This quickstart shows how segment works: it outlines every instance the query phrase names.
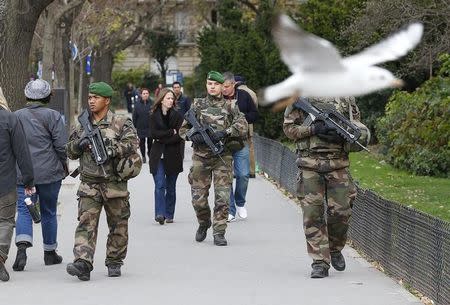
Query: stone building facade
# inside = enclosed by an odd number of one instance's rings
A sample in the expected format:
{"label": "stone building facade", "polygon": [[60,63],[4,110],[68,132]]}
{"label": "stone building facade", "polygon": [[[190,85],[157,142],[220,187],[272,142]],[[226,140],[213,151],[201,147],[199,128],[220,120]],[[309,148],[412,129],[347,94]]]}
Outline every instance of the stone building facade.
{"label": "stone building facade", "polygon": [[[168,64],[169,72],[179,71],[185,76],[189,76],[193,74],[195,67],[200,63],[200,59],[196,42],[196,37],[199,31],[205,26],[213,24],[217,24],[217,17],[216,4],[218,0],[167,0],[164,8],[154,16],[152,26],[164,25],[176,32],[180,40],[178,51],[176,56],[169,59]],[[124,50],[126,59],[120,64],[113,68],[126,70],[144,66],[149,67],[153,73],[159,74],[158,65],[154,59],[150,58],[142,41],[137,41],[134,45]],[[294,9],[298,4],[305,0],[285,0],[283,4],[288,9]],[[257,0],[253,3],[258,4]]]}
{"label": "stone building facade", "polygon": [[[154,16],[152,26],[164,25],[167,26],[178,35],[180,42],[176,56],[169,58],[168,62],[169,72],[180,72],[185,76],[189,76],[193,74],[195,68],[200,62],[196,41],[196,35],[203,27],[213,22],[217,22],[217,18],[215,10],[215,4],[216,0],[204,0],[200,7],[194,4],[199,1],[187,0],[167,0],[166,4],[162,10]],[[153,73],[159,74],[158,63],[147,54],[145,44],[139,39],[135,44],[131,46],[124,51],[126,59],[122,62],[113,68],[116,69],[127,70],[144,66],[149,67]]]}

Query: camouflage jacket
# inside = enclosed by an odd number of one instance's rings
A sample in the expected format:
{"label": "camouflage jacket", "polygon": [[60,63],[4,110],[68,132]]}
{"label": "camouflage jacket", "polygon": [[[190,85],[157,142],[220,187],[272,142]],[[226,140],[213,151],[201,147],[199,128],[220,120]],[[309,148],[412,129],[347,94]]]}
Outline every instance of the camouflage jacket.
{"label": "camouflage jacket", "polygon": [[[247,136],[248,128],[248,124],[243,113],[240,112],[235,100],[226,100],[222,97],[218,99],[210,96],[204,98],[195,98],[191,107],[195,112],[200,124],[208,124],[216,131],[226,130],[229,135],[228,141],[233,138],[239,138],[245,140]],[[194,146],[194,154],[198,156],[208,158],[213,156],[213,154],[207,145],[201,145],[197,146]],[[180,137],[186,140],[186,133],[192,126],[185,119],[179,131]],[[231,151],[229,149],[225,149],[224,154],[231,155]]]}
{"label": "camouflage jacket", "polygon": [[98,127],[101,132],[105,147],[110,149],[113,153],[103,165],[103,169],[94,162],[91,151],[83,151],[79,150],[78,143],[84,132],[81,126],[76,126],[70,136],[66,148],[69,159],[80,159],[80,167],[81,181],[91,183],[112,182],[116,182],[121,180],[114,169],[114,165],[117,164],[119,159],[127,157],[136,152],[138,148],[139,142],[136,131],[130,119],[124,116],[117,115],[108,110],[106,117],[98,122],[92,122],[93,128]]}
{"label": "camouflage jacket", "polygon": [[[341,144],[333,143],[324,140],[316,136],[311,136],[311,126],[304,124],[305,119],[307,118],[308,114],[292,105],[287,107],[284,116],[283,130],[287,137],[295,141],[297,145],[297,152],[299,156],[296,163],[300,167],[318,171],[329,171],[342,168],[349,166],[348,153],[356,149],[356,144],[351,145],[345,142]],[[311,104],[321,109],[332,107],[345,116],[361,130],[362,134],[360,141],[363,145],[367,145],[370,134],[367,128],[360,121],[360,113],[354,98],[309,98]]]}

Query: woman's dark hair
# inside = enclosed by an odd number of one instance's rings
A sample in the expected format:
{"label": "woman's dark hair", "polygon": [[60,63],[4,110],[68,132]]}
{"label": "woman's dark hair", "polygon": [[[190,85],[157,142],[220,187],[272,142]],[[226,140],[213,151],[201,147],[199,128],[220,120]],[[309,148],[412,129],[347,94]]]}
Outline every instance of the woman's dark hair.
{"label": "woman's dark hair", "polygon": [[[158,95],[155,102],[152,107],[151,110],[153,112],[158,108],[162,107],[161,106],[162,101],[164,98],[168,93],[172,93],[175,98],[175,95],[173,91],[171,89],[167,88],[163,88]],[[176,105],[176,102],[174,98],[174,102],[173,107],[177,106]]]}
{"label": "woman's dark hair", "polygon": [[147,91],[150,95],[150,90],[147,88],[141,88],[141,95],[143,91]]}

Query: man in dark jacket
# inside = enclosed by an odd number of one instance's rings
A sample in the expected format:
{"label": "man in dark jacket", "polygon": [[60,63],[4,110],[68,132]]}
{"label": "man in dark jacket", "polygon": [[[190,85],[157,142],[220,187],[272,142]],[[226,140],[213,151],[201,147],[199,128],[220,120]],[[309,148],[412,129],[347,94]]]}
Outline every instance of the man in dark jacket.
{"label": "man in dark jacket", "polygon": [[126,101],[127,109],[128,113],[132,113],[134,105],[138,98],[139,97],[137,92],[131,83],[128,83],[126,88],[124,91],[124,96]]}
{"label": "man in dark jacket", "polygon": [[135,106],[133,111],[132,120],[135,127],[136,128],[140,143],[139,143],[141,155],[144,163],[146,163],[146,141],[147,145],[149,158],[153,140],[150,135],[149,122],[150,113],[153,102],[150,98],[150,92],[148,88],[143,88],[141,92],[141,96],[138,102],[135,103]]}
{"label": "man in dark jacket", "polygon": [[191,99],[183,94],[181,90],[181,83],[177,81],[174,81],[172,85],[173,92],[175,93],[176,99],[176,107],[177,111],[182,115],[183,119],[185,114],[190,108],[191,106]]}
{"label": "man in dark jacket", "polygon": [[[228,222],[235,221],[236,212],[241,219],[247,219],[247,211],[245,206],[247,189],[250,175],[250,158],[249,145],[247,141],[242,149],[233,153],[234,176],[236,177],[236,184],[235,189],[231,188]],[[248,124],[253,124],[258,118],[258,112],[250,94],[243,90],[235,88],[235,79],[233,73],[227,72],[222,75],[224,75],[223,94],[225,99],[236,100],[239,110],[244,114]]]}
{"label": "man in dark jacket", "polygon": [[[249,124],[248,142],[249,146],[249,150],[250,170],[250,178],[255,178],[256,167],[255,156],[253,136],[254,131],[253,124]],[[238,89],[243,90],[250,94],[251,97],[256,107],[257,109],[258,107],[258,103],[257,96],[256,92],[255,92],[246,85],[246,81],[244,77],[239,75],[235,75],[235,82],[236,80],[235,88]]]}
{"label": "man in dark jacket", "polygon": [[16,202],[17,198],[16,191],[16,162],[22,173],[26,194],[31,195],[34,191],[34,182],[32,162],[22,125],[15,115],[11,113],[0,87],[0,170],[2,174],[0,177],[0,281],[9,281],[9,275],[4,264],[8,256],[12,236],[15,222],[14,220],[16,209]]}

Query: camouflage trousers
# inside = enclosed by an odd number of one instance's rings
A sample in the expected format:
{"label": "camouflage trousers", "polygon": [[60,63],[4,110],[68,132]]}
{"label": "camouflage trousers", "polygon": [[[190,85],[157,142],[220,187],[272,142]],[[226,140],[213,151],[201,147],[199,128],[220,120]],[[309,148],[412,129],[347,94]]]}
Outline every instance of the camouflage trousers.
{"label": "camouflage trousers", "polygon": [[329,172],[321,173],[304,169],[300,169],[298,177],[298,195],[301,203],[303,214],[303,225],[307,243],[307,250],[310,257],[316,262],[324,262],[328,267],[330,263],[330,252],[340,251],[344,248],[347,238],[347,234],[349,222],[351,215],[351,206],[356,196],[356,189],[349,175],[347,167]]}
{"label": "camouflage trousers", "polygon": [[206,225],[210,223],[211,219],[211,210],[208,203],[209,191],[212,182],[214,182],[214,203],[213,226],[213,234],[225,233],[227,225],[230,195],[233,174],[232,171],[232,155],[221,156],[224,161],[217,157],[205,158],[193,155],[193,163],[188,178],[191,186],[192,200],[192,204],[196,213],[197,218],[200,225]]}
{"label": "camouflage trousers", "polygon": [[130,216],[130,208],[127,191],[111,189],[107,183],[102,183],[98,184],[81,182],[78,192],[79,199],[78,216],[79,223],[76,229],[75,236],[75,243],[73,251],[75,257],[74,261],[81,259],[89,263],[92,269],[94,255],[96,246],[99,220],[102,207],[105,209],[109,232],[107,240],[105,265],[116,264],[122,264],[127,254],[128,238],[128,220]]}

